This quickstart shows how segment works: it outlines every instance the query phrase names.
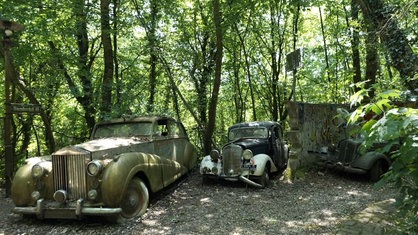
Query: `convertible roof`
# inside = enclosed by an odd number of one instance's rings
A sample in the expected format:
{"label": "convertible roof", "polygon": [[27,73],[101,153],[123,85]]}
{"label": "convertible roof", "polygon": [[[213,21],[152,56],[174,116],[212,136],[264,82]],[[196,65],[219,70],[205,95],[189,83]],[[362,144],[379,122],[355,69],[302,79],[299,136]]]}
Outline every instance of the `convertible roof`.
{"label": "convertible roof", "polygon": [[256,121],[254,122],[250,122],[238,123],[231,126],[228,128],[231,129],[245,127],[249,127],[260,126],[268,128],[272,127],[274,125],[281,125],[277,122],[273,121]]}

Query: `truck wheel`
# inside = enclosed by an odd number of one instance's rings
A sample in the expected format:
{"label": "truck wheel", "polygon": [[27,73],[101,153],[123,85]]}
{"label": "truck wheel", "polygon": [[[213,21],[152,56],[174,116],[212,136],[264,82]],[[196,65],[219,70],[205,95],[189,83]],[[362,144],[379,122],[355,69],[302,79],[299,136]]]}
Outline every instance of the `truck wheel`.
{"label": "truck wheel", "polygon": [[122,210],[121,216],[128,219],[137,216],[143,215],[146,211],[149,201],[149,194],[148,189],[145,184],[141,179],[137,178],[133,178],[130,182],[123,197],[120,205]]}
{"label": "truck wheel", "polygon": [[260,183],[262,187],[262,188],[266,188],[269,184],[270,179],[269,178],[269,171],[267,165],[264,169],[264,171],[260,179]]}
{"label": "truck wheel", "polygon": [[377,160],[373,165],[372,167],[369,171],[369,177],[372,182],[378,182],[376,181],[380,180],[381,175],[383,175],[385,173],[383,169],[383,165],[381,160]]}

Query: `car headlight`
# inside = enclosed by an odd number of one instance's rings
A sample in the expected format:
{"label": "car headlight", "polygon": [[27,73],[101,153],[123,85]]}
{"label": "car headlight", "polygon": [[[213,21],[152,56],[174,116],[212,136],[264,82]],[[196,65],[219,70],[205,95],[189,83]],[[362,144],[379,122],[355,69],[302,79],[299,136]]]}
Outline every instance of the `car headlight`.
{"label": "car headlight", "polygon": [[88,192],[88,198],[91,200],[96,200],[98,195],[98,194],[97,190],[93,190],[95,189],[91,190]]}
{"label": "car headlight", "polygon": [[37,179],[41,178],[44,174],[45,173],[45,169],[40,165],[39,164],[35,164],[32,168],[31,174],[33,175],[31,176]]}
{"label": "car headlight", "polygon": [[217,150],[211,150],[210,155],[211,159],[214,160],[218,160],[220,157],[219,151]]}
{"label": "car headlight", "polygon": [[245,150],[244,150],[243,154],[243,158],[246,160],[250,160],[253,156],[253,154],[251,150],[247,149]]}
{"label": "car headlight", "polygon": [[103,167],[102,163],[100,161],[94,160],[90,162],[89,162],[87,166],[87,172],[90,176],[94,176],[98,175],[101,171]]}

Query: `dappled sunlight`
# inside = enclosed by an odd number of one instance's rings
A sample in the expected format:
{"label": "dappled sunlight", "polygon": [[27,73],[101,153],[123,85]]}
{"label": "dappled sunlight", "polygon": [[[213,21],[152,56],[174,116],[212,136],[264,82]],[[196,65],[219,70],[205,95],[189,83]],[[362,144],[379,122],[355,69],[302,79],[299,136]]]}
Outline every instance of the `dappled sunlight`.
{"label": "dappled sunlight", "polygon": [[334,179],[322,177],[315,177],[306,181],[296,181],[292,184],[286,184],[280,181],[275,182],[272,187],[261,190],[234,184],[230,182],[226,183],[216,183],[205,185],[201,185],[201,178],[197,177],[183,183],[181,187],[170,192],[151,204],[147,212],[138,223],[133,226],[132,234],[225,234],[229,235],[266,234],[290,234],[313,233],[334,234],[342,220],[349,217],[355,212],[363,210],[368,204],[386,195],[375,190],[369,183],[351,181],[344,179]]}
{"label": "dappled sunlight", "polygon": [[213,201],[209,198],[208,197],[200,199],[201,204],[211,204],[212,202]]}
{"label": "dappled sunlight", "polygon": [[368,193],[363,192],[356,190],[352,190],[354,191],[348,191],[347,193],[348,195],[357,196],[371,197],[372,196]]}

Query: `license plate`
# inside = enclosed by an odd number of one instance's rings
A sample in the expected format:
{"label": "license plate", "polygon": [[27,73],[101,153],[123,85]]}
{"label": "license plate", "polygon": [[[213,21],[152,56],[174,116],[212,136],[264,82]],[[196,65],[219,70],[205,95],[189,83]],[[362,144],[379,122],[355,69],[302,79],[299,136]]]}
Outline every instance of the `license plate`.
{"label": "license plate", "polygon": [[257,167],[257,165],[245,165],[247,166],[243,166],[242,169],[244,170],[248,170],[255,171]]}

